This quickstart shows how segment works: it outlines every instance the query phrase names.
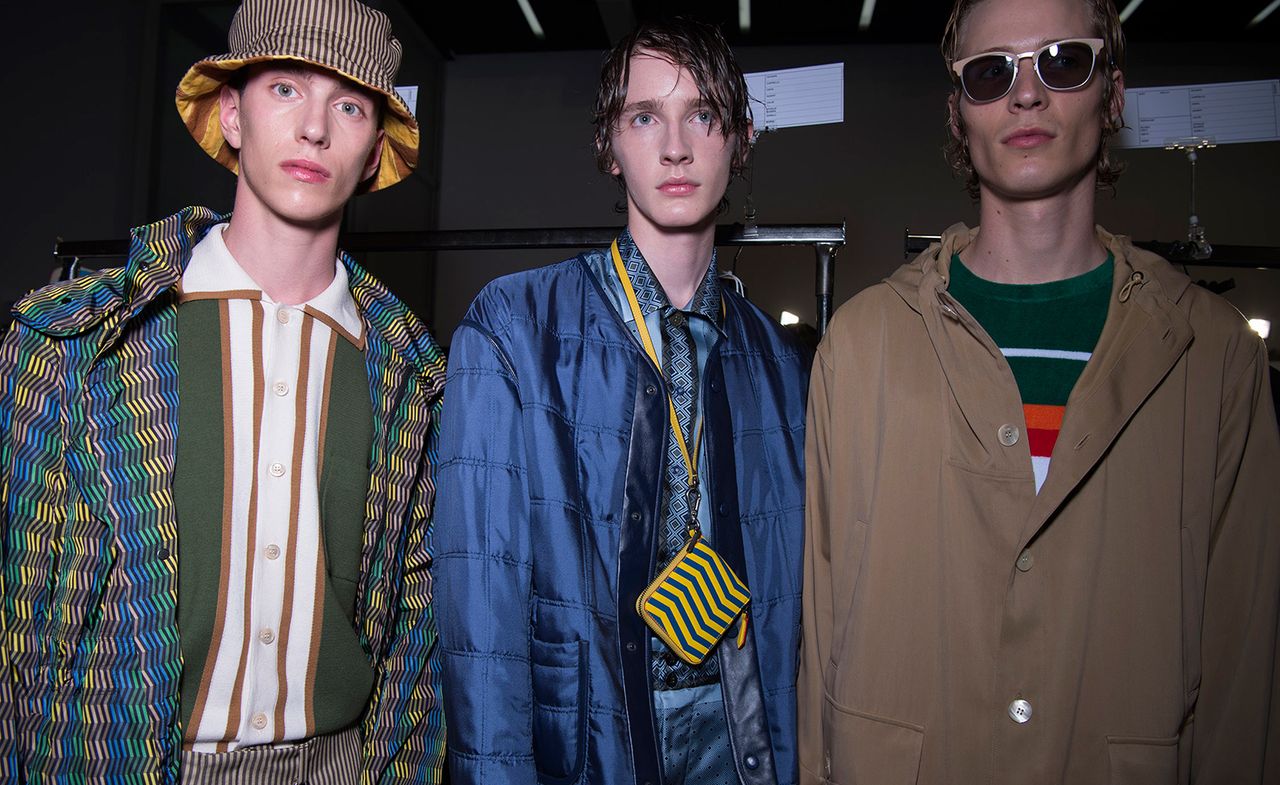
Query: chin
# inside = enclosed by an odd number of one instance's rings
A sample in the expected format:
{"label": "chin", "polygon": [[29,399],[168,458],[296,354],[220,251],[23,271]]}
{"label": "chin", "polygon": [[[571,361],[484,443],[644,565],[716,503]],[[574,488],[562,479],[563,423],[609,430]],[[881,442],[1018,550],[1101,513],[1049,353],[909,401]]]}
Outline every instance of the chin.
{"label": "chin", "polygon": [[327,204],[296,204],[286,205],[274,211],[280,218],[289,223],[300,226],[324,226],[336,220],[341,220],[342,210],[345,203],[336,205]]}
{"label": "chin", "polygon": [[714,222],[716,215],[715,209],[707,210],[681,210],[661,217],[661,227],[674,230],[695,228],[703,226],[709,222]]}
{"label": "chin", "polygon": [[1093,171],[1091,167],[1078,172],[1069,173],[1036,169],[1008,174],[1004,177],[988,182],[988,187],[995,195],[1012,200],[1024,200],[1041,199],[1069,192],[1076,188]]}
{"label": "chin", "polygon": [[671,219],[658,224],[658,228],[668,231],[679,231],[693,229],[702,227],[706,221],[701,221],[686,219]]}

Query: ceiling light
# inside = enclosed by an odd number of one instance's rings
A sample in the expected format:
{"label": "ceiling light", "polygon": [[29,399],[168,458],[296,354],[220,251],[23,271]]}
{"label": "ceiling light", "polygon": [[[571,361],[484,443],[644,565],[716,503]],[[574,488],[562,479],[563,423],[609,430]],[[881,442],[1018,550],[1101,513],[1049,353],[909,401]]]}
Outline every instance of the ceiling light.
{"label": "ceiling light", "polygon": [[1274,0],[1264,8],[1248,23],[1247,27],[1250,28],[1254,27],[1261,23],[1280,7],[1280,0]]}
{"label": "ceiling light", "polygon": [[1271,324],[1270,320],[1259,318],[1251,318],[1248,321],[1250,327],[1264,339],[1268,338]]}
{"label": "ceiling light", "polygon": [[738,24],[740,32],[745,34],[750,32],[751,26],[751,11],[750,0],[738,0]]}
{"label": "ceiling light", "polygon": [[859,29],[864,31],[869,29],[877,0],[863,0],[863,3],[859,20]]}
{"label": "ceiling light", "polygon": [[1130,1],[1120,14],[1119,17],[1121,23],[1127,22],[1130,17],[1137,9],[1144,0],[1130,0]]}
{"label": "ceiling light", "polygon": [[545,33],[529,1],[530,0],[516,0],[533,35],[539,40],[545,40]]}
{"label": "ceiling light", "polygon": [[798,324],[800,320],[798,316],[791,312],[785,310],[781,312],[779,321],[782,326],[788,326]]}

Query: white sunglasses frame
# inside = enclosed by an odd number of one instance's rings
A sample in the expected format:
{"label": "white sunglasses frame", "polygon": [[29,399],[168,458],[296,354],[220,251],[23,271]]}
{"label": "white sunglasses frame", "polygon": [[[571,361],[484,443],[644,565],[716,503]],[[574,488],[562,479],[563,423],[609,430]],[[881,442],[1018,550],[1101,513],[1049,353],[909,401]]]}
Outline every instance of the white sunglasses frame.
{"label": "white sunglasses frame", "polygon": [[[1104,38],[1069,38],[1048,43],[1035,50],[1019,53],[996,51],[981,52],[953,62],[951,68],[965,95],[974,104],[984,104],[1000,100],[1009,94],[1017,80],[1019,67],[1022,60],[1030,58],[1037,78],[1045,88],[1058,92],[1067,92],[1083,88],[1088,85],[1097,69],[1100,55],[1105,46]],[[1088,74],[1080,84],[1073,87],[1060,88],[1047,84],[1039,70],[1039,58],[1046,50],[1068,43],[1079,43],[1087,45],[1092,50],[1093,57]],[[1002,94],[993,98],[980,100],[974,98],[969,92],[963,78],[963,68],[977,59],[992,56],[1003,56],[1013,64],[1013,74],[1008,87]]]}

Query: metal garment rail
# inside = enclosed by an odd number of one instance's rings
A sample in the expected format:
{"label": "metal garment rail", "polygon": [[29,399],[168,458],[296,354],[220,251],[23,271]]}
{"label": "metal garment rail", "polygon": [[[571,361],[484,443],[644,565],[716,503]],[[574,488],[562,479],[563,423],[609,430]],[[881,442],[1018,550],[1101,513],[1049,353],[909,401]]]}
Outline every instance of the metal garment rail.
{"label": "metal garment rail", "polygon": [[[1173,264],[1236,268],[1252,268],[1266,270],[1280,270],[1280,247],[1218,244],[1212,244],[1212,252],[1208,258],[1197,258],[1195,245],[1184,242],[1135,241],[1134,246],[1158,254]],[[940,235],[913,234],[908,228],[904,237],[904,257],[908,258],[927,249],[929,245],[940,240]]]}
{"label": "metal garment rail", "polygon": [[[349,253],[587,248],[608,246],[618,234],[618,227],[587,227],[579,228],[371,232],[355,232],[342,235],[339,245]],[[816,255],[815,293],[817,298],[818,332],[824,333],[831,316],[834,285],[834,261],[837,251],[846,244],[845,224],[744,225],[736,223],[716,226],[716,246],[777,246],[808,245],[813,247]],[[128,240],[90,241],[65,241],[60,239],[55,243],[54,256],[62,261],[64,277],[70,277],[81,260],[125,257],[128,249]]]}

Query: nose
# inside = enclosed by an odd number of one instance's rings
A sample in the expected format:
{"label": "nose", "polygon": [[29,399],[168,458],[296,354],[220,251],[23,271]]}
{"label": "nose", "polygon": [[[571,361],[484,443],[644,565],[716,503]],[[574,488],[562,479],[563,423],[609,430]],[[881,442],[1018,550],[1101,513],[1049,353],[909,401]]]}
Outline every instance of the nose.
{"label": "nose", "polygon": [[669,165],[687,164],[693,161],[693,148],[687,136],[690,131],[682,124],[671,124],[668,128],[663,141],[662,154],[662,163]]}
{"label": "nose", "polygon": [[298,116],[298,138],[322,148],[327,148],[330,140],[329,116],[327,102],[310,98],[302,103]]}
{"label": "nose", "polygon": [[1010,99],[1014,108],[1029,109],[1041,106],[1045,103],[1047,96],[1047,89],[1043,84],[1035,71],[1034,62],[1031,56],[1026,56],[1019,60],[1014,83],[1010,91]]}

